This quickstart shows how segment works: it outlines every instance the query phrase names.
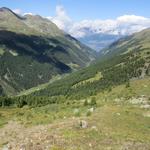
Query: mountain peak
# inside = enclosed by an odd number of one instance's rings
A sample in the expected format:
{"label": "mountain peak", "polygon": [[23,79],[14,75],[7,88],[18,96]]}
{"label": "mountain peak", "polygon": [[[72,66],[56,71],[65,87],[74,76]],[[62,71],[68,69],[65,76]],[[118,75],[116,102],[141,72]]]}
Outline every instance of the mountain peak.
{"label": "mountain peak", "polygon": [[1,13],[3,11],[7,11],[11,12],[13,11],[6,7],[1,7],[0,9]]}
{"label": "mountain peak", "polygon": [[25,18],[17,14],[10,9],[6,7],[1,7],[0,10],[0,12],[10,14],[12,14],[17,17],[17,18],[23,20],[21,19],[25,19]]}

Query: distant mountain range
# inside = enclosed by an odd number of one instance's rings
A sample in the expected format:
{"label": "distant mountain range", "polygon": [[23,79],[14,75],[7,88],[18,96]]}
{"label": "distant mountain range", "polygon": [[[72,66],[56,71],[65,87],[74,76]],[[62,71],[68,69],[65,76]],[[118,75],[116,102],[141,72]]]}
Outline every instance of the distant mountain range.
{"label": "distant mountain range", "polygon": [[105,48],[114,42],[123,37],[123,35],[108,34],[100,33],[102,34],[98,33],[93,34],[95,33],[91,34],[90,34],[83,37],[77,39],[79,40],[85,44],[93,49],[94,49],[99,52],[100,51],[104,48]]}
{"label": "distant mountain range", "polygon": [[[94,20],[86,19],[79,21],[73,21],[66,13],[63,7],[58,7],[58,10],[60,9],[61,10],[56,12],[56,16],[52,17],[48,17],[51,21],[55,23],[61,29],[62,29],[76,38],[85,44],[98,51],[106,47],[113,42],[117,41],[120,38],[131,35],[134,33],[139,32],[150,27],[150,19],[142,16],[130,15],[125,15],[118,17],[114,19],[96,19]],[[64,11],[63,12],[61,17],[61,11]]]}
{"label": "distant mountain range", "polygon": [[123,38],[121,38],[115,42],[114,42],[107,47],[100,51],[100,54],[101,58],[113,56],[122,55],[134,52],[135,53],[139,53],[137,54],[144,53],[145,57],[147,53],[147,57],[148,56],[150,51],[150,28],[146,29],[142,31]]}
{"label": "distant mountain range", "polygon": [[50,80],[54,75],[70,72],[77,70],[88,65],[92,61],[95,59],[96,55],[94,51],[66,33],[61,30],[53,23],[47,19],[41,17],[37,15],[35,16],[30,15],[20,16],[16,14],[8,8],[2,7],[4,8],[0,8],[0,93],[11,95],[16,93],[19,91],[33,87],[46,82]]}

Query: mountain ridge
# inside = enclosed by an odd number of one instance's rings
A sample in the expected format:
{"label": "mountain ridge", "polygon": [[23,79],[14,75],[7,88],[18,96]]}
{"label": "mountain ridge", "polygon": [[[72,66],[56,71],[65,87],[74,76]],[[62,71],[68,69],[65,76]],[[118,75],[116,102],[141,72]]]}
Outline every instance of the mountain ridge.
{"label": "mountain ridge", "polygon": [[[121,39],[121,43],[120,44],[120,40],[116,42],[110,46],[111,48],[109,49],[111,53],[106,53],[105,55],[101,56],[100,55],[100,60],[99,60],[90,66],[86,68],[74,73],[69,76],[66,77],[51,84],[44,89],[41,90],[31,94],[29,97],[36,96],[46,96],[54,98],[54,99],[58,97],[60,98],[64,96],[66,99],[66,96],[69,100],[74,99],[84,99],[94,95],[98,92],[111,91],[111,89],[118,85],[125,84],[126,86],[130,86],[130,81],[132,80],[136,80],[144,78],[147,76],[150,76],[150,39],[148,35],[150,34],[150,29],[147,29],[128,37]],[[141,47],[138,46],[136,49],[134,49],[134,45],[135,46],[139,45],[138,44],[141,44]],[[116,53],[116,47],[120,47],[117,49],[121,51]],[[129,46],[132,41],[133,43],[133,48]],[[141,43],[139,43],[139,41],[136,41],[137,37],[140,39]],[[123,45],[122,44],[124,44],[124,48],[127,48],[125,49],[121,49]],[[132,48],[131,50],[130,51],[127,49]],[[145,35],[143,38],[143,34]],[[28,101],[28,97],[27,95],[27,99]]]}
{"label": "mountain ridge", "polygon": [[61,30],[53,23],[47,19],[39,16],[22,17],[16,14],[8,8],[4,7],[0,9],[0,56],[0,64],[1,70],[0,74],[1,80],[0,84],[3,89],[4,93],[10,95],[22,90],[30,88],[34,86],[48,82],[53,76],[64,73],[79,69],[86,66],[90,62],[95,59],[95,55],[90,48],[81,43]]}

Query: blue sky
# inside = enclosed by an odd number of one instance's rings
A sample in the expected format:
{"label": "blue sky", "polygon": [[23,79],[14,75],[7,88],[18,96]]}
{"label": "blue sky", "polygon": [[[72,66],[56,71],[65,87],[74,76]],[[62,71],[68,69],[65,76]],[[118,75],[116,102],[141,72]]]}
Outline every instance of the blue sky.
{"label": "blue sky", "polygon": [[148,17],[149,19],[150,15],[150,0],[0,0],[0,6],[3,7],[3,6],[8,7],[12,9],[20,9],[24,12],[31,12],[35,14],[39,14],[43,16],[54,16],[55,12],[55,9],[57,5],[63,5],[65,9],[69,15],[73,20],[78,21],[85,19],[113,19],[119,16],[121,16],[125,14],[131,15],[132,14],[140,16]]}
{"label": "blue sky", "polygon": [[105,33],[103,34],[128,35],[137,32],[150,27],[150,0],[0,0],[0,7],[7,7],[11,9],[15,12],[21,14],[27,13],[38,14],[49,19],[54,23],[61,29],[65,31],[75,37],[78,38],[84,37],[93,34],[98,34]]}

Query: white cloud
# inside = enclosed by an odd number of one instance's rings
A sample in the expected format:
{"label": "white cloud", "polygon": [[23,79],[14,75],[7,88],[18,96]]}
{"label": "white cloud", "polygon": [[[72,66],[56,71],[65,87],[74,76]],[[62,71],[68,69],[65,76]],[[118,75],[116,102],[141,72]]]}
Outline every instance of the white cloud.
{"label": "white cloud", "polygon": [[150,18],[146,18],[141,16],[131,15],[124,15],[119,17],[115,19],[104,20],[98,19],[100,20],[83,20],[79,22],[74,22],[67,14],[63,6],[57,6],[56,9],[56,16],[52,17],[46,17],[48,18],[53,22],[61,29],[62,29],[73,36],[78,38],[79,37],[83,37],[90,34],[100,33],[111,34],[117,34],[128,35],[142,30],[146,28],[150,27]]}
{"label": "white cloud", "polygon": [[35,15],[33,13],[29,12],[25,13],[20,9],[16,9],[12,10],[13,12],[19,15],[23,15],[21,16],[28,15]]}
{"label": "white cloud", "polygon": [[71,19],[69,17],[66,13],[65,8],[64,10],[63,6],[60,6],[60,5],[56,7],[56,16],[54,17],[46,17],[48,18],[53,22],[61,29],[66,30],[64,31],[68,30],[69,27],[72,23]]}
{"label": "white cloud", "polygon": [[13,12],[17,14],[22,15],[22,10],[20,9],[14,9]]}

